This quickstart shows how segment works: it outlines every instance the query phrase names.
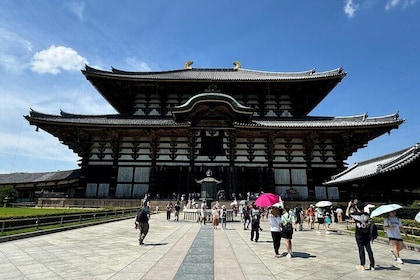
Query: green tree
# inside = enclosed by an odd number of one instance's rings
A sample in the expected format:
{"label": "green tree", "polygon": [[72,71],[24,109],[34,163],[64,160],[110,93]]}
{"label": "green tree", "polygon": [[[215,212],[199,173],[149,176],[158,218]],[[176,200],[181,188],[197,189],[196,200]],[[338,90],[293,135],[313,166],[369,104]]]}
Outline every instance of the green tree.
{"label": "green tree", "polygon": [[6,186],[1,188],[0,189],[0,206],[3,202],[5,197],[8,197],[8,201],[9,203],[15,201],[15,200],[18,196],[18,191],[13,188],[15,187],[11,186]]}

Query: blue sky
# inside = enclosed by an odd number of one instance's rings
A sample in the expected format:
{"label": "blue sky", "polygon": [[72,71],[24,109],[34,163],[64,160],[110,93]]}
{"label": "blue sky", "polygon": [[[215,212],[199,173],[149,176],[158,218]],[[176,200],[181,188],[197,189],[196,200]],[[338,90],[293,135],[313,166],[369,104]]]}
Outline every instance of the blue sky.
{"label": "blue sky", "polygon": [[420,0],[359,0],[289,1],[267,0],[263,1],[225,0],[202,1],[198,0],[163,1],[123,0],[118,1],[104,0],[77,1],[65,0],[1,0],[0,12],[0,173],[50,171],[76,169],[78,157],[57,139],[41,130],[37,131],[23,118],[31,109],[50,114],[59,114],[59,110],[81,114],[116,113],[83,76],[80,71],[85,64],[106,70],[112,67],[130,71],[153,71],[181,69],[187,60],[194,61],[193,68],[233,67],[232,62],[238,60],[245,69],[287,72],[314,69],[324,71],[343,66],[348,75],[309,115],[328,116],[348,116],[368,113],[370,117],[389,115],[398,111],[406,122],[399,128],[370,142],[347,160],[348,165],[410,147],[420,141],[419,121],[420,91]]}

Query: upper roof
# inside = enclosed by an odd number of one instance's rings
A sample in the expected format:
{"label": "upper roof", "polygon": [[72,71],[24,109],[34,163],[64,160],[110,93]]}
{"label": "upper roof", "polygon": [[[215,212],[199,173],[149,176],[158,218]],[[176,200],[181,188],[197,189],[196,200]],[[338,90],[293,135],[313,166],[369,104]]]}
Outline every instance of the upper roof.
{"label": "upper roof", "polygon": [[289,95],[295,115],[306,115],[315,108],[342,79],[346,74],[341,67],[326,72],[317,72],[313,69],[301,72],[274,72],[253,70],[238,68],[191,68],[166,71],[134,72],[124,71],[112,68],[112,71],[105,71],[86,66],[82,72],[85,76],[99,92],[120,114],[129,115],[134,115],[136,95],[141,94],[159,94],[163,100],[169,94],[183,95],[189,98],[197,94],[205,92],[208,87],[217,87],[221,93],[232,96],[239,95],[267,96],[269,94],[274,96],[281,95]]}
{"label": "upper roof", "polygon": [[340,184],[353,181],[375,176],[397,170],[411,164],[420,158],[420,144],[418,143],[413,146],[409,148],[396,152],[372,159],[355,164],[342,172],[336,175],[332,176],[332,179],[324,184],[329,185]]}

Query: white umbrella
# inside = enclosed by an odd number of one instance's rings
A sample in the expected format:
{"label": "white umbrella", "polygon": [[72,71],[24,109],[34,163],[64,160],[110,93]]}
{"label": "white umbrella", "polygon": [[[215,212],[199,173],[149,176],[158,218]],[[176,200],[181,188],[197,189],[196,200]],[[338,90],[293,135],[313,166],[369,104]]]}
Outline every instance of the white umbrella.
{"label": "white umbrella", "polygon": [[369,204],[364,207],[364,212],[369,213],[370,212],[370,208],[374,208],[376,206],[372,204]]}
{"label": "white umbrella", "polygon": [[243,205],[248,202],[246,200],[242,200],[239,202],[242,206]]}
{"label": "white umbrella", "polygon": [[415,220],[420,223],[420,213],[419,211],[415,217]]}
{"label": "white umbrella", "polygon": [[277,203],[276,203],[272,205],[272,207],[283,208],[283,202],[282,201]]}
{"label": "white umbrella", "polygon": [[332,202],[328,201],[321,201],[317,202],[315,206],[318,207],[328,207],[332,205]]}
{"label": "white umbrella", "polygon": [[398,209],[402,208],[402,206],[397,204],[385,204],[387,205],[382,205],[375,209],[371,212],[370,217],[375,217],[389,212],[394,211]]}
{"label": "white umbrella", "polygon": [[237,206],[237,204],[238,204],[236,200],[230,203],[231,206],[233,206],[233,205]]}

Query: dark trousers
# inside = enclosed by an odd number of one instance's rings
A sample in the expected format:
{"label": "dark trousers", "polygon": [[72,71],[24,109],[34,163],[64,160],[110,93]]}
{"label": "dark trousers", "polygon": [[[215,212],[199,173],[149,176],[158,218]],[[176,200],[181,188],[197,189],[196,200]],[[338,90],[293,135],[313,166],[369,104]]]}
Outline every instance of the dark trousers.
{"label": "dark trousers", "polygon": [[170,220],[171,212],[172,211],[167,211],[167,220]]}
{"label": "dark trousers", "polygon": [[357,235],[355,236],[358,249],[359,253],[360,265],[364,266],[365,264],[365,249],[368,254],[368,255],[370,262],[370,267],[374,267],[375,266],[375,262],[372,249],[371,246],[371,244],[368,236],[361,235]]}
{"label": "dark trousers", "polygon": [[273,241],[273,245],[276,256],[277,255],[279,254],[279,251],[281,239],[281,232],[277,232],[273,231],[271,233]]}
{"label": "dark trousers", "polygon": [[254,235],[255,233],[255,241],[258,241],[259,239],[259,232],[260,226],[259,222],[252,222],[251,227],[251,240],[253,240],[254,239]]}
{"label": "dark trousers", "polygon": [[139,243],[143,243],[143,241],[147,234],[149,230],[149,224],[147,223],[139,223],[139,231],[140,229],[139,238]]}

